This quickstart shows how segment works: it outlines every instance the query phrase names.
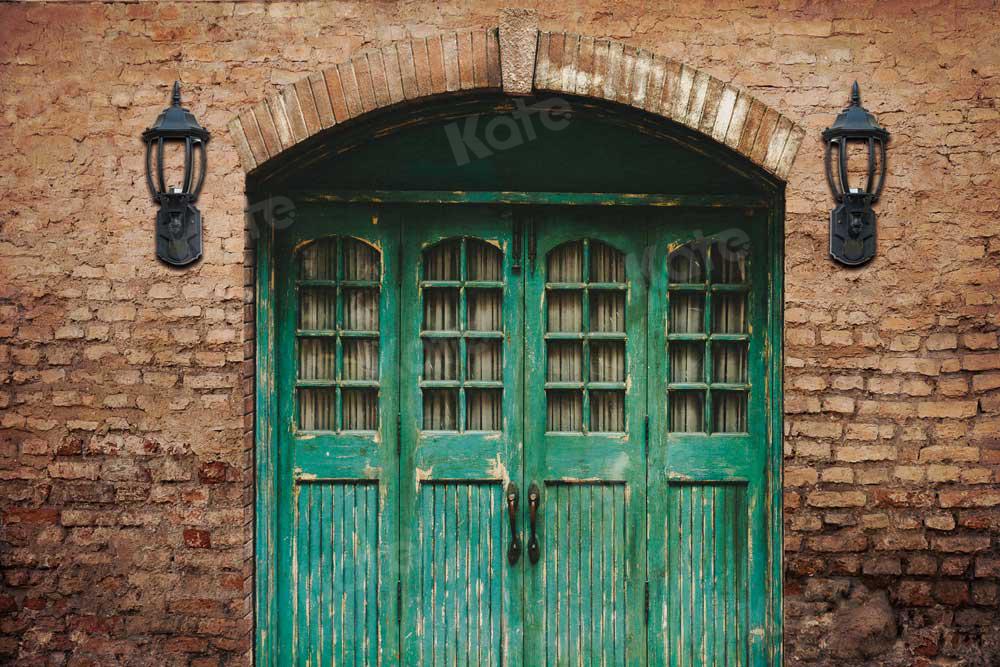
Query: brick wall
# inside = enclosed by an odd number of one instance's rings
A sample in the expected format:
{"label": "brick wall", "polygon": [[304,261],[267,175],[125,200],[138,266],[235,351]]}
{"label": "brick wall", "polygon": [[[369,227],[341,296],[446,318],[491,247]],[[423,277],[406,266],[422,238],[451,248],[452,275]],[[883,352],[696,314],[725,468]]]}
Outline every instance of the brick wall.
{"label": "brick wall", "polygon": [[[498,4],[414,3],[7,4],[0,7],[0,493],[0,661],[28,664],[246,665],[251,640],[253,309],[239,158],[224,129],[235,110],[369,46],[443,30],[496,25]],[[636,2],[541,4],[540,27],[620,39],[680,60],[744,88],[806,127],[809,133],[789,178],[786,247],[786,651],[789,664],[986,665],[1000,661],[1000,410],[998,165],[1000,161],[1000,45],[993,2],[782,3],[764,2],[691,2],[659,8]],[[825,260],[828,193],[822,177],[818,131],[832,121],[858,77],[865,103],[893,133],[888,184],[880,206],[880,256],[859,272],[837,268]],[[205,215],[205,261],[186,271],[169,270],[152,259],[152,206],[144,189],[140,135],[164,105],[173,79],[181,78],[186,102],[213,134],[207,183],[199,204]]]}

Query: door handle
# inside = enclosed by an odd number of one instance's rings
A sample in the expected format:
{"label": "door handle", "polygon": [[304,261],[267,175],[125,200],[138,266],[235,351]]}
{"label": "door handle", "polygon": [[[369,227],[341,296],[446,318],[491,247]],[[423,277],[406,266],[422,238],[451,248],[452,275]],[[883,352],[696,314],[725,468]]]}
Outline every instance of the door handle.
{"label": "door handle", "polygon": [[517,486],[512,482],[508,484],[506,492],[506,500],[509,517],[510,530],[511,534],[511,541],[508,548],[507,557],[509,564],[513,566],[517,563],[520,557],[522,548],[517,529],[517,522],[518,498],[519,496]]}
{"label": "door handle", "polygon": [[540,501],[540,492],[538,487],[534,482],[529,487],[528,494],[530,525],[530,536],[528,544],[528,553],[529,559],[532,564],[536,564],[540,557],[540,547],[536,532],[537,524],[537,513]]}

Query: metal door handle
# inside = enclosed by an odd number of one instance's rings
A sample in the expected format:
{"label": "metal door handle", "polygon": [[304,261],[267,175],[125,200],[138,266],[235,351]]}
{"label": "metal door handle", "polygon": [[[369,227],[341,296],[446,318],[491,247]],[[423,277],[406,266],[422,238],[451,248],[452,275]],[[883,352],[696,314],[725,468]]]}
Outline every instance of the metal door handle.
{"label": "metal door handle", "polygon": [[530,536],[528,544],[528,551],[529,559],[532,564],[536,564],[540,557],[540,547],[536,532],[537,520],[537,512],[540,501],[540,492],[538,487],[534,482],[529,487],[528,494],[530,525]]}
{"label": "metal door handle", "polygon": [[511,540],[507,554],[507,558],[510,565],[515,565],[518,561],[520,557],[522,548],[518,533],[516,520],[518,505],[518,488],[512,481],[508,486],[506,492],[506,500],[509,517]]}

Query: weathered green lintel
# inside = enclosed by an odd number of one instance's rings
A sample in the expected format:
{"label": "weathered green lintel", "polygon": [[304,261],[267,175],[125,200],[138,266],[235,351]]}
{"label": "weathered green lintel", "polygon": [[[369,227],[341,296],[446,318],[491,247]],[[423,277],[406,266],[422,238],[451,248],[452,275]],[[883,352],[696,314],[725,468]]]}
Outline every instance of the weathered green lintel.
{"label": "weathered green lintel", "polygon": [[400,204],[503,204],[526,205],[631,206],[705,208],[767,208],[771,203],[759,196],[745,195],[700,195],[678,194],[610,193],[540,192],[508,191],[429,191],[407,190],[348,190],[318,191],[298,190],[285,193],[296,201],[308,203],[377,203]]}

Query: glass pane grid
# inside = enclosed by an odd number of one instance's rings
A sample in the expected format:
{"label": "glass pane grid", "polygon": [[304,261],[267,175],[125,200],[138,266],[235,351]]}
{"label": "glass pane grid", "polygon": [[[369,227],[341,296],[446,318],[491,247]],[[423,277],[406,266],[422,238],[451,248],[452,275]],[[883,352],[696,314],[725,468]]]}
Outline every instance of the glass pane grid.
{"label": "glass pane grid", "polygon": [[499,248],[487,242],[464,237],[440,243],[423,252],[424,278],[420,283],[424,307],[423,337],[424,371],[419,382],[424,402],[422,429],[428,431],[465,432],[478,431],[494,432],[502,429],[503,368],[503,256]]}
{"label": "glass pane grid", "polygon": [[586,239],[562,245],[551,251],[547,262],[546,303],[546,392],[549,432],[606,433],[621,433],[625,431],[624,404],[626,388],[625,339],[625,301],[627,290],[624,254],[610,246]]}
{"label": "glass pane grid", "polygon": [[299,429],[306,431],[373,432],[378,426],[379,358],[379,324],[381,257],[379,251],[360,240],[342,237],[333,237],[315,241],[302,249],[299,259],[298,307],[296,399]]}
{"label": "glass pane grid", "polygon": [[750,385],[747,372],[749,337],[746,326],[749,289],[745,248],[735,248],[717,239],[709,244],[702,242],[691,243],[675,251],[668,260],[668,311],[667,359],[669,431],[674,432],[701,433],[743,433],[747,431],[747,408]]}

